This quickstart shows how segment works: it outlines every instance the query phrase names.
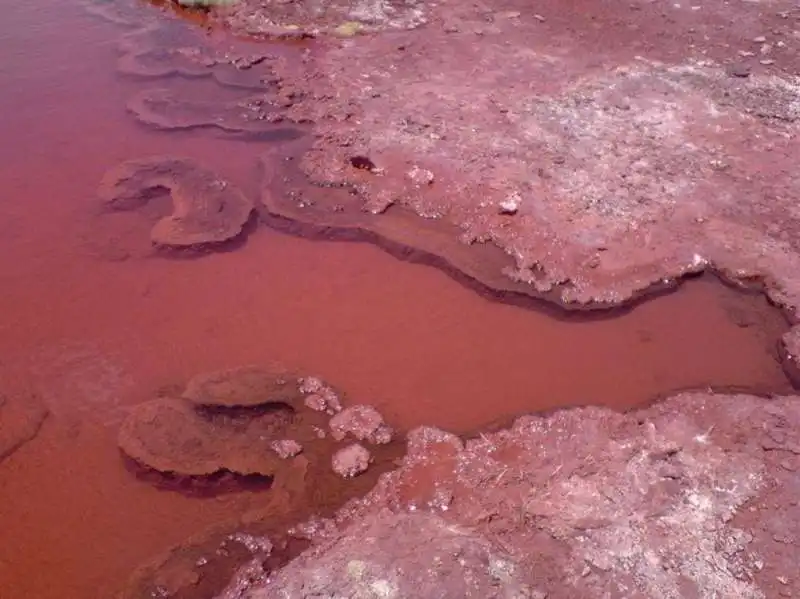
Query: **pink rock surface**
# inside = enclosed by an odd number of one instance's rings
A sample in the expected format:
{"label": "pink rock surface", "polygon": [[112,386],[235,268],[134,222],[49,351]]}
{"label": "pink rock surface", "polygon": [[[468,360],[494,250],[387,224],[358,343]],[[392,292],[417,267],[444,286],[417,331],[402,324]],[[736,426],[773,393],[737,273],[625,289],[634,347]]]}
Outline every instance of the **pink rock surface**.
{"label": "pink rock surface", "polygon": [[[435,429],[419,429],[410,435],[409,452],[400,470],[384,476],[366,499],[351,505],[326,526],[317,526],[316,546],[253,590],[252,598],[336,596],[357,596],[371,588],[387,589],[387,597],[545,597],[558,599],[622,597],[662,598],[707,597],[776,598],[798,595],[800,580],[796,574],[796,557],[800,540],[800,508],[796,499],[800,486],[800,404],[795,396],[768,400],[754,397],[692,393],[679,395],[649,409],[623,414],[596,408],[567,410],[545,417],[521,417],[511,429],[481,436],[466,442]],[[463,560],[447,558],[457,546]]]}

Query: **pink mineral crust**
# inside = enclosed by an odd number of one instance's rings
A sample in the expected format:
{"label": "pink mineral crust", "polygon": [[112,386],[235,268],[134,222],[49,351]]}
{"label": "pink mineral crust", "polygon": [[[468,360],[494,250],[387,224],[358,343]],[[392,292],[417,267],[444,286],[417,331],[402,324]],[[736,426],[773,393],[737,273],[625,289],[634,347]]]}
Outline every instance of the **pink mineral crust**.
{"label": "pink mineral crust", "polygon": [[301,453],[303,449],[301,444],[293,440],[286,439],[284,440],[278,440],[271,443],[272,450],[282,459],[287,459],[295,456]]}
{"label": "pink mineral crust", "polygon": [[344,478],[351,478],[366,471],[372,459],[368,450],[360,444],[354,443],[336,452],[332,459],[332,466],[334,471]]}
{"label": "pink mineral crust", "polygon": [[[316,545],[252,591],[251,599],[332,596],[366,596],[365,589],[381,587],[395,597],[546,597],[550,599],[721,597],[752,599],[791,597],[800,595],[796,563],[800,533],[800,397],[768,399],[688,392],[641,411],[622,414],[599,408],[565,410],[546,417],[522,417],[508,430],[486,434],[462,444],[456,437],[430,429],[411,432],[408,455],[398,470],[383,477],[371,494],[341,510],[317,538]],[[447,495],[449,502],[436,506],[428,499]],[[454,551],[464,559],[451,559]]]}
{"label": "pink mineral crust", "polygon": [[348,434],[358,440],[376,444],[386,444],[392,440],[392,429],[385,424],[379,412],[371,406],[365,405],[355,405],[345,409],[332,418],[329,424],[333,438],[339,441],[343,440]]}
{"label": "pink mineral crust", "polygon": [[325,400],[321,395],[313,394],[306,397],[304,401],[305,405],[310,409],[315,411],[322,412],[326,411],[327,407]]}

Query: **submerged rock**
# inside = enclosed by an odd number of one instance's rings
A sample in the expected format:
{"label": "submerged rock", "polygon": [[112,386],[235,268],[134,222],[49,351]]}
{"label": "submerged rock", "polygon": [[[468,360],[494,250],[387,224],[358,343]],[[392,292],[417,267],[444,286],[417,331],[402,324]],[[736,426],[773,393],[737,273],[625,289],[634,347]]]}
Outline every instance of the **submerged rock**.
{"label": "submerged rock", "polygon": [[[117,70],[125,75],[148,79],[157,79],[179,76],[195,79],[202,78],[213,78],[222,86],[252,90],[261,90],[265,88],[264,80],[269,74],[264,68],[252,69],[265,61],[265,54],[241,54],[230,48],[224,51],[214,47],[198,29],[175,20],[162,20],[150,22],[123,37],[119,45],[122,54],[117,63]],[[108,5],[121,6],[119,2],[104,2]]]}
{"label": "submerged rock", "polygon": [[151,231],[151,241],[157,246],[178,249],[211,246],[231,240],[241,234],[254,209],[253,205],[238,188],[192,160],[178,157],[160,156],[124,162],[106,173],[99,187],[99,196],[107,209],[115,211],[127,211],[140,209],[161,189],[169,190],[173,204],[173,213],[157,221]]}
{"label": "submerged rock", "polygon": [[178,97],[170,89],[148,89],[134,95],[128,102],[128,109],[141,123],[157,129],[166,130],[180,130],[204,128],[210,127],[233,133],[258,134],[267,134],[272,133],[273,137],[288,138],[301,135],[292,129],[277,130],[275,124],[281,121],[282,117],[270,108],[263,96],[253,96],[226,102],[201,100]]}
{"label": "submerged rock", "polygon": [[[164,598],[197,599],[213,597],[217,599],[242,599],[238,592],[257,582],[263,582],[259,575],[264,571],[257,567],[272,551],[271,541],[263,536],[231,531],[237,529],[236,523],[232,521],[221,523],[189,538],[147,561],[136,569],[115,599],[139,599]],[[236,567],[240,563],[245,566]]]}

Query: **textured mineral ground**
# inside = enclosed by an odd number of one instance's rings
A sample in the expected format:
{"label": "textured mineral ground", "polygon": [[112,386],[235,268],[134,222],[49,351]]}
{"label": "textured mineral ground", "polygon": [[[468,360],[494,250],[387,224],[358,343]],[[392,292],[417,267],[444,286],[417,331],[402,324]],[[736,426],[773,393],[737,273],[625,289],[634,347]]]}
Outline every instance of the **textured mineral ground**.
{"label": "textured mineral ground", "polygon": [[[603,3],[568,10],[550,3],[553,14],[534,14],[520,2],[402,4],[422,14],[425,27],[407,30],[379,11],[369,16],[385,32],[346,39],[323,37],[310,46],[299,60],[282,57],[267,60],[277,76],[288,118],[314,123],[315,142],[302,159],[302,170],[323,187],[345,186],[359,197],[358,212],[348,217],[380,231],[402,208],[458,232],[462,244],[502,249],[503,265],[463,264],[465,270],[492,286],[551,295],[569,305],[615,304],[684,274],[715,268],[735,281],[764,281],[773,300],[789,308],[797,302],[795,241],[798,218],[792,204],[799,185],[793,168],[798,112],[798,79],[777,69],[792,70],[799,61],[789,48],[794,38],[790,3],[742,4],[735,14],[721,2],[697,10],[641,3],[616,7]],[[308,200],[296,196],[264,198],[270,209],[298,220],[348,221],[339,197],[327,191]],[[755,63],[748,77],[733,77],[723,61],[739,57],[738,48],[754,48],[749,31],[774,31],[764,55],[775,57]],[[242,3],[221,13],[236,28],[235,14],[248,12],[278,23],[283,12],[312,3]],[[722,25],[736,19],[738,36],[719,31]],[[668,35],[685,36],[667,47],[654,41]],[[414,231],[407,225],[403,241],[413,246]],[[691,21],[689,41],[684,28]]]}
{"label": "textured mineral ground", "polygon": [[236,238],[241,234],[253,211],[253,204],[234,186],[190,159],[171,157],[153,157],[127,161],[110,170],[103,178],[98,193],[105,208],[111,212],[137,210],[143,207],[153,198],[168,190],[172,198],[173,213],[158,220],[151,230],[151,240],[155,246],[174,249],[194,248],[217,245]]}

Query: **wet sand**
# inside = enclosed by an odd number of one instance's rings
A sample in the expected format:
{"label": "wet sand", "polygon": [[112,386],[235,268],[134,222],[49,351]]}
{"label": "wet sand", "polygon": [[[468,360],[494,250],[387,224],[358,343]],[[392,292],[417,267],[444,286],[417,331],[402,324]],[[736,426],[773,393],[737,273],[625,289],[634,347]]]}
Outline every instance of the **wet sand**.
{"label": "wet sand", "polygon": [[[137,563],[209,525],[257,506],[268,491],[225,494],[215,498],[188,497],[135,478],[125,467],[116,446],[116,432],[127,407],[150,398],[157,388],[183,383],[196,373],[251,363],[276,363],[321,376],[346,391],[351,400],[376,405],[392,425],[404,431],[423,422],[464,434],[508,420],[516,414],[579,404],[632,408],[678,388],[738,387],[764,393],[790,391],[776,356],[776,341],[788,326],[761,296],[740,294],[709,278],[687,282],[680,291],[645,303],[616,318],[570,321],[483,298],[435,268],[400,261],[367,243],[308,241],[259,226],[238,248],[193,259],[168,259],[150,253],[148,231],[165,207],[157,202],[142,213],[98,217],[97,186],[105,171],[123,161],[156,154],[176,154],[196,159],[242,188],[255,201],[259,185],[257,162],[266,144],[231,140],[207,131],[155,133],[139,125],[126,112],[126,102],[143,84],[115,73],[120,28],[88,16],[77,6],[45,0],[8,7],[0,43],[7,60],[0,126],[5,138],[0,150],[0,281],[0,384],[5,395],[37,393],[52,412],[38,436],[0,464],[0,527],[7,542],[0,545],[0,587],[4,599],[110,597]],[[167,79],[158,85],[219,97],[214,81]]]}

